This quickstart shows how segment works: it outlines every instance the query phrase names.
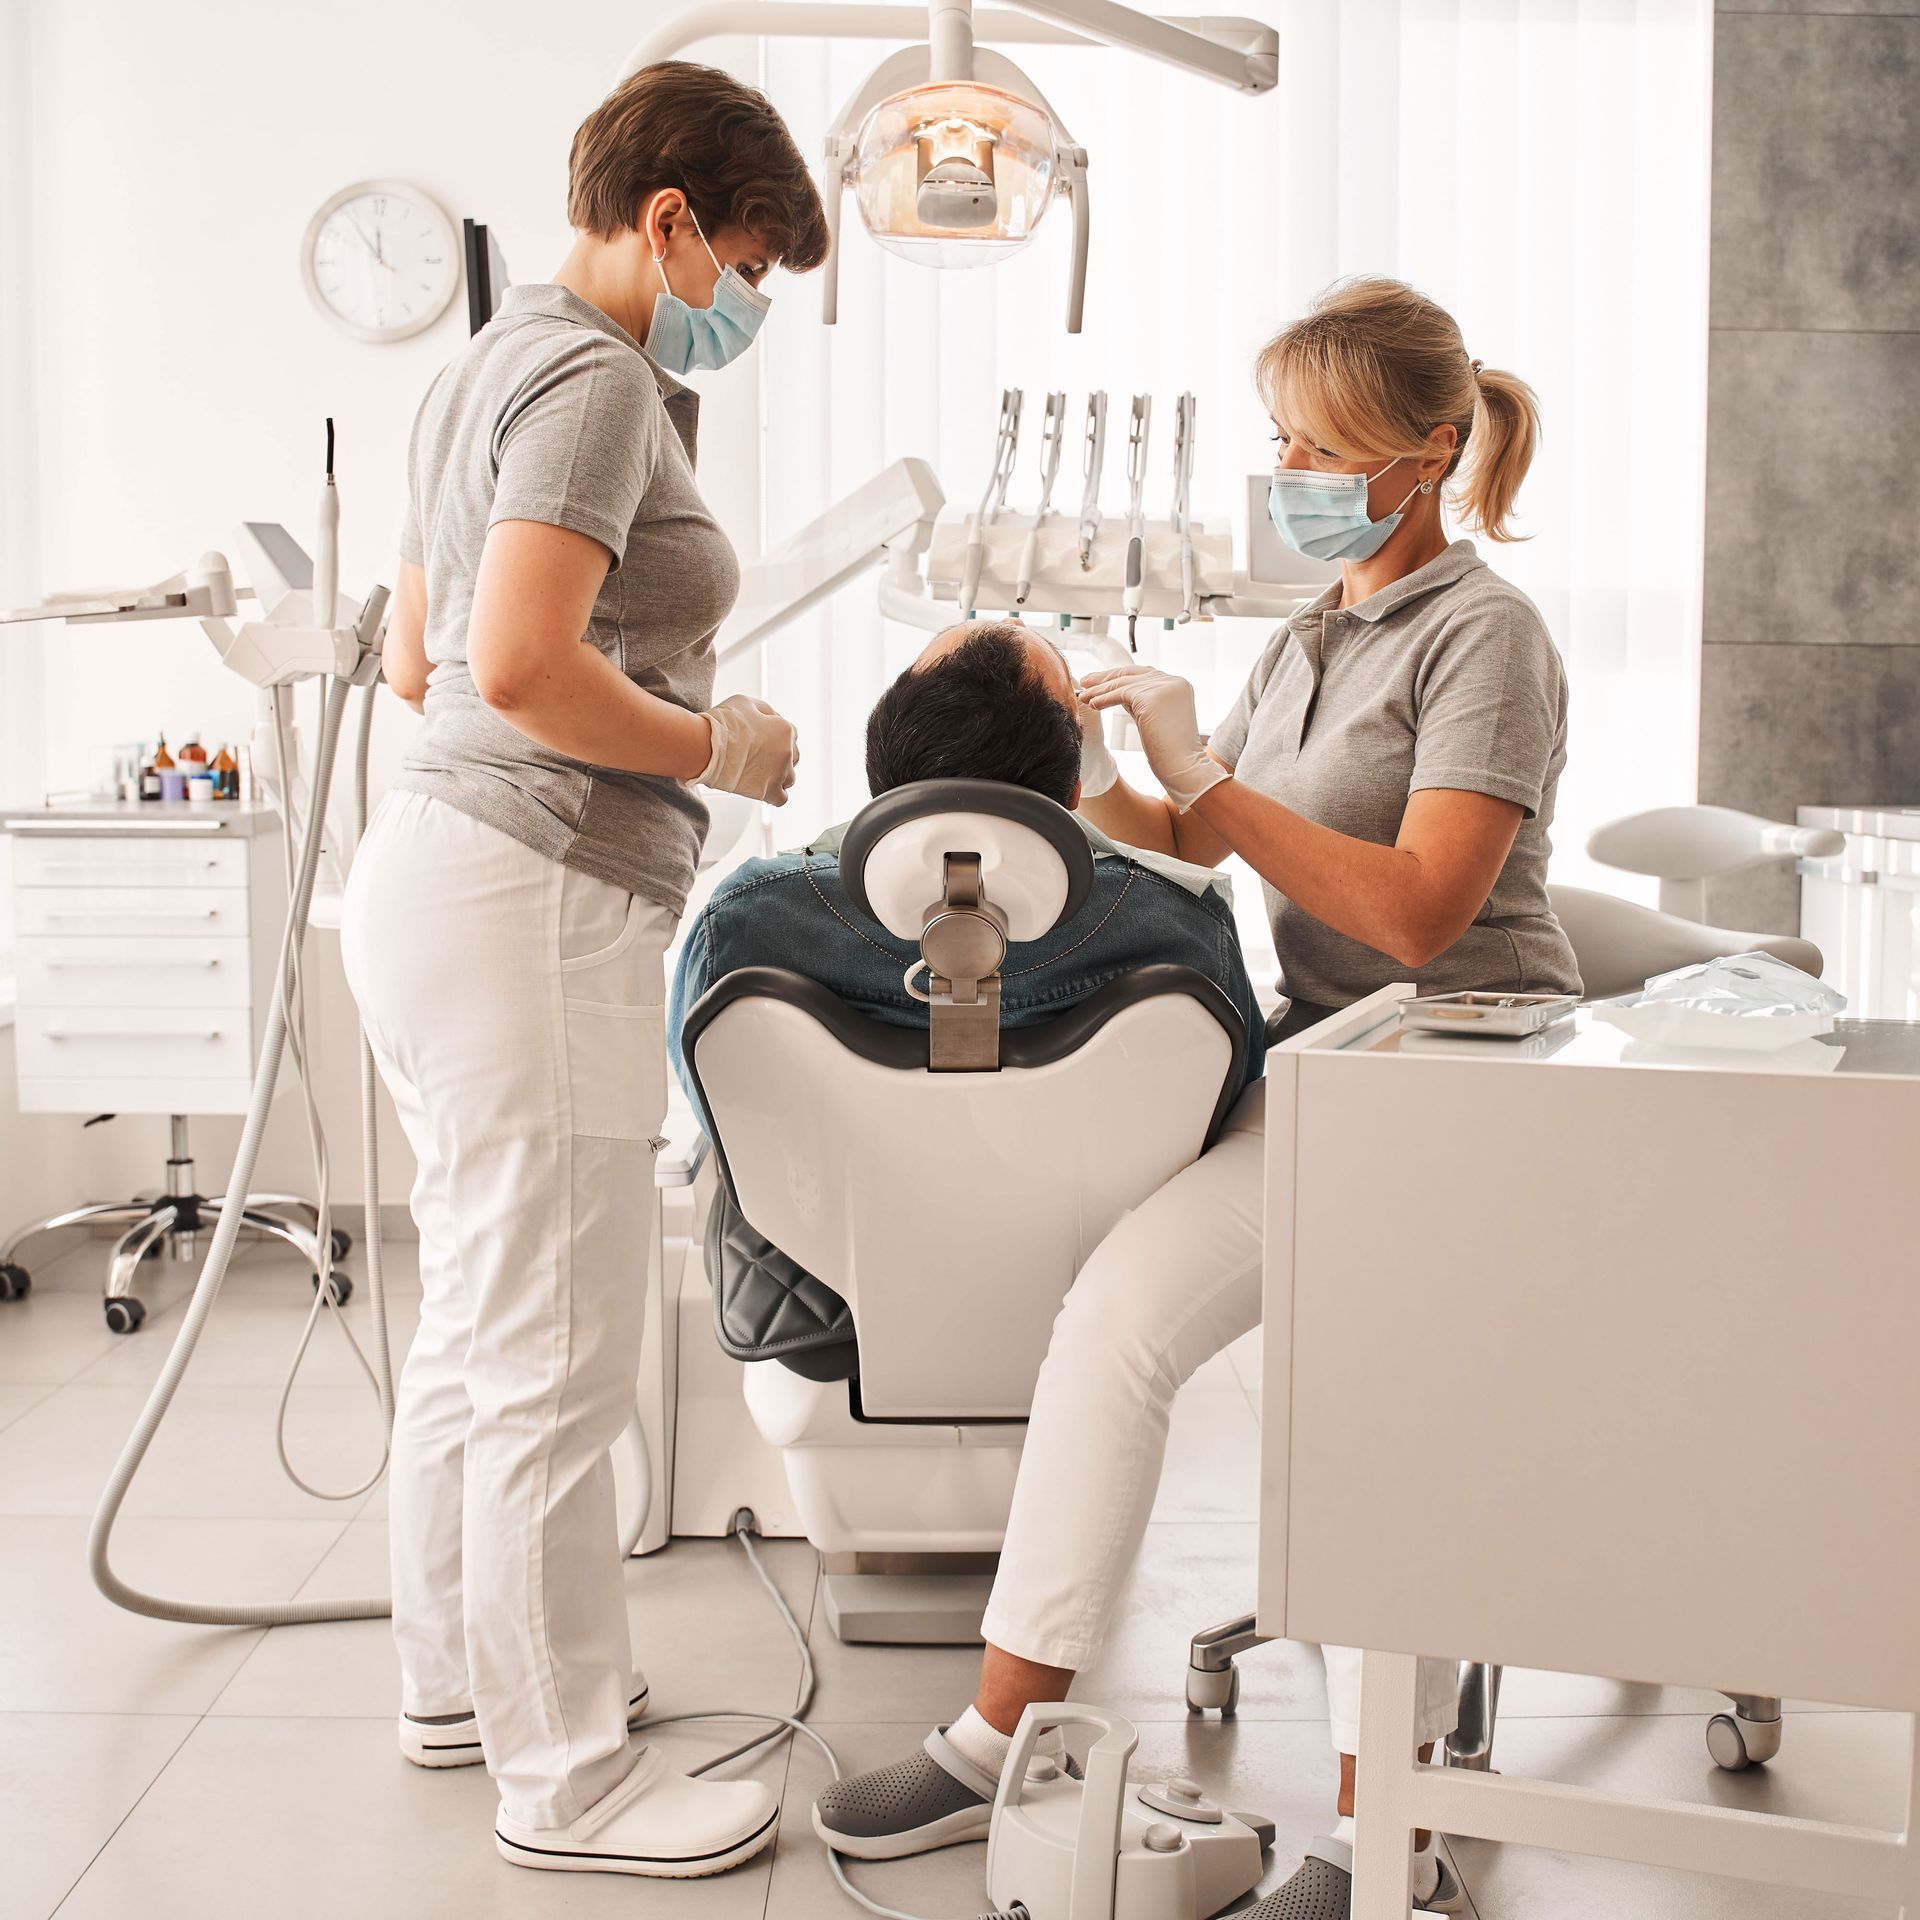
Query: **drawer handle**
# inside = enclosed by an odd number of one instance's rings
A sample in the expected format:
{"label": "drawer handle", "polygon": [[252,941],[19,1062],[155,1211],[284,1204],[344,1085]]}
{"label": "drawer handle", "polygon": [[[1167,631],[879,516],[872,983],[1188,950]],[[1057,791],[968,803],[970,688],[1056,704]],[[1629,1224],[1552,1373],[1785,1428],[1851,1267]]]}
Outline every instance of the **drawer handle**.
{"label": "drawer handle", "polygon": [[78,1032],[49,1028],[44,1031],[44,1037],[51,1041],[115,1039],[168,1040],[215,1042],[223,1038],[223,1030],[186,1031],[171,1029],[109,1029],[93,1028]]}
{"label": "drawer handle", "polygon": [[44,964],[48,971],[90,968],[125,968],[136,965],[143,970],[161,967],[216,969],[221,963],[218,957],[204,958],[189,957],[150,959],[131,961],[123,958],[50,958]]}
{"label": "drawer handle", "polygon": [[45,918],[71,920],[112,919],[217,919],[223,910],[218,907],[203,909],[147,909],[121,907],[98,909],[48,909]]}
{"label": "drawer handle", "polygon": [[[47,862],[42,870],[46,873],[107,875],[115,877],[152,875],[155,871],[154,867],[123,863]],[[176,864],[159,870],[162,874],[169,875],[186,869],[184,865]],[[198,863],[206,870],[216,870],[220,863],[212,858]]]}

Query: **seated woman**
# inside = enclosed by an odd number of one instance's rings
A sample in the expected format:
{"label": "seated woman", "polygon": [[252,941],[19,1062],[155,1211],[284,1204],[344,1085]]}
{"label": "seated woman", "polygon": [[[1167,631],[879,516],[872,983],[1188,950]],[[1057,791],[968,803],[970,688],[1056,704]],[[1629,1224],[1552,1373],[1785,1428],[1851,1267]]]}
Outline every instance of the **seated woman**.
{"label": "seated woman", "polygon": [[[1434,989],[1580,990],[1577,965],[1547,896],[1548,834],[1567,741],[1567,676],[1538,609],[1446,530],[1441,505],[1453,481],[1465,523],[1500,541],[1537,438],[1536,402],[1523,382],[1469,357],[1452,317],[1408,286],[1375,279],[1337,286],[1263,350],[1256,373],[1279,448],[1268,507],[1279,533],[1304,554],[1341,563],[1342,579],[1276,631],[1225,721],[1203,737],[1191,685],[1144,664],[1088,677],[1089,701],[1130,711],[1164,795],[1136,793],[1090,734],[1082,794],[1098,825],[1128,841],[1210,866],[1237,852],[1263,877],[1294,1029],[1394,981]],[[1218,1144],[1115,1226],[1081,1270],[1058,1315],[1035,1395],[1003,1552],[983,1626],[987,1648],[974,1705],[895,1766],[832,1784],[816,1801],[815,1827],[835,1850],[884,1859],[985,1835],[996,1779],[1024,1706],[1059,1699],[1098,1654],[1153,1505],[1175,1392],[1205,1360],[1256,1324],[1261,1314],[1264,1084],[1247,1089]],[[1337,1821],[1288,1882],[1249,1911],[1244,1920],[1347,1920],[1360,1655],[1324,1648],[1338,1780]],[[1438,1741],[1456,1722],[1457,1663],[1422,1660],[1420,1741]],[[1464,1895],[1423,1835],[1413,1881],[1420,1907],[1453,1911]]]}
{"label": "seated woman", "polygon": [[[1044,636],[1016,621],[961,623],[940,633],[883,694],[868,719],[865,765],[874,797],[913,782],[946,778],[995,780],[1030,789],[1071,810],[1078,805],[1083,726],[1098,734],[1099,718],[1078,705],[1065,659]],[[1120,974],[1157,962],[1190,966],[1227,992],[1246,1028],[1242,1083],[1258,1077],[1264,1056],[1262,1017],[1243,959],[1224,881],[1172,858],[1121,847],[1083,820],[1095,856],[1093,886],[1083,907],[1049,934],[1014,951],[1002,976],[1002,1020],[1014,1027],[1056,1014]],[[902,979],[919,950],[892,937],[853,906],[839,881],[837,857],[844,826],[819,834],[804,851],[748,861],[724,881],[691,925],[677,970],[667,1025],[675,1068],[694,1099],[679,1040],[687,1012],[714,981],[737,969],[766,964],[800,970],[875,1020],[924,1028],[927,1008],[907,993]]]}

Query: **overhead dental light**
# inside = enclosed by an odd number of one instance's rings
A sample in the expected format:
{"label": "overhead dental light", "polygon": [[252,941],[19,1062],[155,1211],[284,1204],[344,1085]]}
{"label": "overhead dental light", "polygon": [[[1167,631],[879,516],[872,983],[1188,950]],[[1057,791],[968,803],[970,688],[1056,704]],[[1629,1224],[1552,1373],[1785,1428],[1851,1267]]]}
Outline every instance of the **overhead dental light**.
{"label": "overhead dental light", "polygon": [[823,320],[836,322],[842,206],[850,187],[866,229],[885,249],[919,265],[950,269],[992,264],[1026,247],[1057,197],[1072,201],[1074,229],[1068,296],[1068,332],[1082,329],[1088,246],[1087,154],[1034,82],[1009,59],[975,39],[1131,50],[1249,94],[1272,89],[1278,78],[1277,30],[1248,19],[1165,20],[1107,0],[1012,0],[1020,11],[973,14],[971,0],[935,0],[926,8],[842,4],[840,0],[726,0],[693,10],[647,37],[629,56],[621,77],[705,38],[723,34],[840,38],[899,38],[914,42],[887,56],[842,108],[826,138],[823,186],[831,237],[823,274]]}

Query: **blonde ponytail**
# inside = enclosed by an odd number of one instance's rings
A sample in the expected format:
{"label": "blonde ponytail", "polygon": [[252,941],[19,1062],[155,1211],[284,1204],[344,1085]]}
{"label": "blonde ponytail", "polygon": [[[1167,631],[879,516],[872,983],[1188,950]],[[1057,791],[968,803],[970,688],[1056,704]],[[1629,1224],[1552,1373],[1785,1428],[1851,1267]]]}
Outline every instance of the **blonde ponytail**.
{"label": "blonde ponytail", "polygon": [[1516,496],[1533,458],[1540,432],[1539,408],[1533,389],[1514,374],[1473,364],[1477,396],[1467,444],[1470,450],[1455,490],[1463,525],[1482,531],[1493,541],[1508,542],[1526,537],[1511,532],[1510,521]]}
{"label": "blonde ponytail", "polygon": [[1457,323],[1436,303],[1397,280],[1364,278],[1337,283],[1318,296],[1307,314],[1271,339],[1256,360],[1255,382],[1269,411],[1286,422],[1290,433],[1351,459],[1431,457],[1430,434],[1443,423],[1456,428],[1456,449],[1443,477],[1462,524],[1502,543],[1522,538],[1510,528],[1514,503],[1538,442],[1540,426],[1536,396],[1520,378],[1468,359]]}

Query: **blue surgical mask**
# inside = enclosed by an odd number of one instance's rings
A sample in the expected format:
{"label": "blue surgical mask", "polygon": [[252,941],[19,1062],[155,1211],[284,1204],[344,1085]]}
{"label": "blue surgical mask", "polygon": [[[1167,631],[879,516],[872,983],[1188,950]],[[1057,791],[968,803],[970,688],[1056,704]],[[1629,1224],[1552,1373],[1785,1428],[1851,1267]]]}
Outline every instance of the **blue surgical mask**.
{"label": "blue surgical mask", "polygon": [[1377,521],[1368,517],[1368,488],[1396,463],[1396,459],[1373,475],[1324,473],[1308,469],[1280,468],[1272,476],[1269,493],[1269,517],[1286,543],[1300,554],[1322,561],[1364,561],[1379,551],[1399,524],[1406,505],[1416,492],[1431,491],[1431,481],[1418,483],[1395,510]]}
{"label": "blue surgical mask", "polygon": [[[723,367],[750,347],[771,305],[770,296],[750,286],[731,264],[721,272],[708,307],[693,309],[671,292],[661,255],[654,258],[664,289],[656,296],[645,344],[646,351],[666,370],[675,374]],[[719,264],[695,218],[694,227],[718,269]]]}

